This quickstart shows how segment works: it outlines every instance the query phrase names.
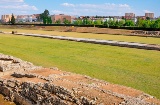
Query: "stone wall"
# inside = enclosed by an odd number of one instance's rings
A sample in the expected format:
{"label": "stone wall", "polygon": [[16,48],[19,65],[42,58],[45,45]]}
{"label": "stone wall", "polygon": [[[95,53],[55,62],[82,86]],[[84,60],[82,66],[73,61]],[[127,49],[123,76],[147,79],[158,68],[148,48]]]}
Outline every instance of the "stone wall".
{"label": "stone wall", "polygon": [[21,59],[16,58],[12,56],[6,55],[0,53],[0,70],[1,72],[12,71],[24,71],[38,69],[42,67],[35,66],[31,63],[26,61],[22,61]]}
{"label": "stone wall", "polygon": [[7,99],[21,105],[61,105],[76,104],[81,105],[85,104],[88,105],[92,105],[94,104],[93,101],[89,100],[85,97],[82,96],[80,99],[75,96],[72,91],[60,86],[55,86],[54,84],[47,82],[49,83],[40,83],[26,82],[22,82],[13,79],[9,80],[0,79],[0,93],[9,98],[7,98]]}
{"label": "stone wall", "polygon": [[135,35],[148,36],[155,36],[160,37],[160,31],[133,31],[132,33]]}

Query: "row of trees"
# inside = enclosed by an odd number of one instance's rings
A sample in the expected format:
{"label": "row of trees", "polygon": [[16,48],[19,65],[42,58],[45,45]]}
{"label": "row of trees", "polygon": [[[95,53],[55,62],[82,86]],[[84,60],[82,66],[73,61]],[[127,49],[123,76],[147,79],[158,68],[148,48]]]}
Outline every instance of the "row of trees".
{"label": "row of trees", "polygon": [[109,26],[107,27],[112,26],[116,26],[120,27],[125,26],[134,26],[146,28],[160,28],[160,18],[156,20],[144,19],[146,20],[142,19],[137,19],[137,22],[132,21],[134,20],[129,20],[123,19],[119,20],[119,21],[115,19],[111,19],[111,17],[109,20],[103,21],[100,19],[93,21],[90,19],[86,18],[84,19],[79,19],[73,22],[75,23],[72,24],[79,25],[100,25]]}
{"label": "row of trees", "polygon": [[152,21],[149,19],[144,20],[142,19],[138,19],[137,24],[135,24],[139,27],[150,28],[160,28],[160,18],[156,20],[152,20]]}
{"label": "row of trees", "polygon": [[59,24],[63,23],[66,24],[71,24],[71,22],[65,18],[64,19],[61,23],[61,20],[60,19],[56,21],[55,20],[55,24]]}

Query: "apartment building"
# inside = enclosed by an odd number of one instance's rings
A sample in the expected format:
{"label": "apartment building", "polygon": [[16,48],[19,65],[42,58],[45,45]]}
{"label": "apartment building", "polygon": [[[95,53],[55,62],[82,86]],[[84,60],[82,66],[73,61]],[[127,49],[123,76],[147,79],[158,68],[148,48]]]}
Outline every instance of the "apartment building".
{"label": "apartment building", "polygon": [[[6,14],[8,15],[1,15],[1,19],[2,23],[10,22],[8,21],[11,20],[12,15],[10,14]],[[14,16],[15,20],[17,17],[15,14]]]}
{"label": "apartment building", "polygon": [[131,19],[135,18],[135,14],[133,13],[125,13],[125,19]]}
{"label": "apartment building", "polygon": [[36,15],[17,15],[16,21],[17,23],[22,22],[35,22],[37,19]]}
{"label": "apartment building", "polygon": [[55,22],[60,20],[61,23],[63,23],[65,19],[71,22],[71,16],[62,14],[58,14],[60,15],[52,15],[51,18],[53,23],[55,23]]}
{"label": "apartment building", "polygon": [[152,19],[154,18],[154,13],[145,13],[145,17],[148,17]]}

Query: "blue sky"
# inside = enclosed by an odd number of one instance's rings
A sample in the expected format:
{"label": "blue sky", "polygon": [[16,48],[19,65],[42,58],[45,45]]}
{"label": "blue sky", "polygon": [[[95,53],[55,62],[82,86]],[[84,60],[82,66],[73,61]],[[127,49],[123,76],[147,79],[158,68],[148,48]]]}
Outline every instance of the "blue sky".
{"label": "blue sky", "polygon": [[84,15],[93,16],[97,15],[108,16],[125,16],[123,15],[127,12],[132,12],[136,14],[136,16],[144,16],[145,12],[154,12],[156,17],[160,16],[160,1],[158,0],[0,0],[0,15],[5,14],[9,14],[13,13],[17,15],[26,14],[36,14],[41,13],[46,9],[48,9],[50,13],[50,15],[57,14],[63,14],[83,16]]}

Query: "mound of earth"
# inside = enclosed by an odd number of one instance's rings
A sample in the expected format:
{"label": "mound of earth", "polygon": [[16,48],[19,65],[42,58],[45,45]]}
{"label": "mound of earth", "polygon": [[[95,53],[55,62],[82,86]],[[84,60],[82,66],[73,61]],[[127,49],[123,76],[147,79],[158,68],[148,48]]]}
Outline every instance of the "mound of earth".
{"label": "mound of earth", "polygon": [[133,89],[132,88],[114,84],[109,83],[105,81],[100,80],[86,76],[72,73],[59,70],[58,71],[58,67],[46,68],[35,66],[31,63],[15,58],[11,56],[0,54],[0,66],[1,70],[0,75],[1,75],[0,82],[0,93],[4,95],[9,101],[13,101],[17,104],[24,105],[54,105],[52,104],[61,105],[147,105],[160,104],[160,101],[152,96],[149,95],[141,91]]}
{"label": "mound of earth", "polygon": [[82,27],[66,26],[42,26],[26,25],[13,25],[15,26],[9,25],[4,25],[2,26],[1,24],[0,28],[5,28],[18,29],[16,28],[21,29],[37,30],[53,31],[67,32],[71,32],[86,33],[104,34],[119,35],[127,35],[136,36],[151,37],[160,37],[160,31],[151,31],[139,30],[135,30],[119,29],[106,28],[92,27]]}

